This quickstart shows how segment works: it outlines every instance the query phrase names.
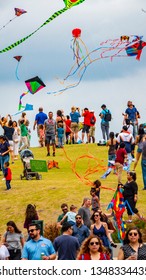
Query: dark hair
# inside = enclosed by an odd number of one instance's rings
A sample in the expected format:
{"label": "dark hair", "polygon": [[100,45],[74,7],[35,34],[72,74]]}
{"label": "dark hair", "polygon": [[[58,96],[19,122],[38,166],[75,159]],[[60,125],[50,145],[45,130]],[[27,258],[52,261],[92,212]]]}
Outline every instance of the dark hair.
{"label": "dark hair", "polygon": [[130,242],[128,236],[130,232],[130,231],[135,230],[136,230],[139,235],[138,243],[139,241],[139,243],[143,243],[142,237],[142,233],[140,232],[139,228],[138,228],[134,226],[132,227],[130,227],[127,231],[125,237],[123,241],[123,244],[129,244]]}
{"label": "dark hair", "polygon": [[111,132],[110,131],[109,136],[111,139],[111,145],[113,145],[114,133],[115,132]]}
{"label": "dark hair", "polygon": [[36,230],[41,230],[41,228],[39,224],[37,223],[31,223],[30,225],[29,223],[29,228],[31,226],[35,226],[36,228]]}
{"label": "dark hair", "polygon": [[13,124],[13,121],[11,120],[9,120],[8,125],[10,128]]}
{"label": "dark hair", "polygon": [[72,227],[70,223],[68,222],[64,222],[62,226],[62,230],[61,228],[62,233],[66,231],[70,228]]}
{"label": "dark hair", "polygon": [[136,181],[137,176],[136,178],[136,172],[134,171],[128,171],[127,173],[132,177],[133,181]]}
{"label": "dark hair", "polygon": [[26,208],[26,212],[25,213],[26,219],[30,220],[31,218],[31,220],[36,219],[37,214],[36,207],[35,205],[29,204],[28,204]]}
{"label": "dark hair", "polygon": [[62,204],[61,205],[61,209],[63,209],[65,207],[69,208],[67,207],[69,206],[65,203],[64,203]]}
{"label": "dark hair", "polygon": [[127,131],[128,129],[126,125],[125,124],[122,128],[122,130]]}
{"label": "dark hair", "polygon": [[62,111],[61,110],[57,110],[57,116],[63,117],[62,116]]}
{"label": "dark hair", "polygon": [[101,212],[97,210],[98,211],[94,211],[93,214],[92,214],[90,219],[94,222],[95,222],[94,216],[96,212],[97,213],[98,213],[101,219]]}
{"label": "dark hair", "polygon": [[93,184],[93,186],[94,184],[96,188],[97,188],[101,186],[101,183],[98,179],[94,181]]}
{"label": "dark hair", "polygon": [[145,133],[144,130],[143,126],[139,126],[138,131],[139,138],[138,142],[142,142],[141,141]]}
{"label": "dark hair", "polygon": [[9,162],[4,162],[4,164],[8,167],[9,166]]}
{"label": "dark hair", "polygon": [[120,143],[120,148],[125,148],[125,143],[123,142]]}
{"label": "dark hair", "polygon": [[14,228],[15,233],[21,233],[21,231],[17,228],[16,224],[12,221],[8,221],[10,222],[7,222],[7,226],[10,226]]}
{"label": "dark hair", "polygon": [[67,114],[66,117],[69,121],[70,117],[69,114],[68,116]]}

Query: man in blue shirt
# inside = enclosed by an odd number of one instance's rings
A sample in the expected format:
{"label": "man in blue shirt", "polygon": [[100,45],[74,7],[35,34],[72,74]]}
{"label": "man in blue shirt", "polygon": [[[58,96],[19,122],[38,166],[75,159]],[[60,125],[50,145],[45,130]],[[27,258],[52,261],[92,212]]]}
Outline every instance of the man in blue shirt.
{"label": "man in blue shirt", "polygon": [[105,104],[104,104],[101,106],[102,110],[99,115],[101,119],[101,129],[103,138],[105,141],[107,137],[107,141],[109,138],[109,121],[105,119],[107,118],[105,117],[107,113],[111,114],[111,113],[107,108]]}
{"label": "man in blue shirt", "polygon": [[33,223],[29,225],[29,228],[28,232],[30,236],[31,239],[25,243],[22,253],[22,260],[54,260],[56,257],[55,249],[54,248],[52,242],[48,239],[40,235],[40,226],[37,224]]}
{"label": "man in blue shirt", "polygon": [[72,228],[71,224],[68,222],[67,222],[62,225],[62,235],[59,236],[54,239],[53,245],[56,251],[57,253],[58,251],[58,260],[75,260],[77,256],[77,252],[79,248],[79,243],[77,238],[73,236],[71,236],[73,231]]}
{"label": "man in blue shirt", "polygon": [[74,236],[78,239],[80,246],[84,240],[90,235],[90,231],[88,227],[87,226],[83,224],[83,221],[81,215],[77,214],[75,217],[76,221],[75,225],[72,226],[73,231],[72,236]]}
{"label": "man in blue shirt", "polygon": [[133,126],[133,133],[134,139],[136,135],[138,130],[138,112],[136,108],[133,104],[132,101],[128,101],[127,104],[127,109],[125,111],[125,118],[129,120],[130,120],[130,122]]}
{"label": "man in blue shirt", "polygon": [[44,121],[48,118],[47,113],[46,115],[43,111],[43,108],[41,107],[39,108],[39,112],[40,113],[36,114],[34,123],[33,128],[34,131],[37,124],[37,132],[39,138],[39,126],[40,124],[44,125]]}

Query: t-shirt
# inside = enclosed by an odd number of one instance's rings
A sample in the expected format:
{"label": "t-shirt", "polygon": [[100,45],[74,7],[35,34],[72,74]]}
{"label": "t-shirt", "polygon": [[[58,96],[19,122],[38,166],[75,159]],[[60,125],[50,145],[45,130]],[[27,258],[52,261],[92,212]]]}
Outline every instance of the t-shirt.
{"label": "t-shirt", "polygon": [[40,113],[36,114],[35,121],[37,121],[37,125],[42,124],[44,124],[44,121],[48,118],[46,114],[43,112],[38,112]]}
{"label": "t-shirt", "polygon": [[76,111],[75,112],[71,112],[70,114],[71,120],[71,122],[75,122],[78,123],[79,121],[79,117],[81,117],[80,113]]}
{"label": "t-shirt", "polygon": [[24,258],[30,260],[40,260],[41,258],[41,253],[44,253],[45,256],[48,256],[52,254],[55,254],[55,251],[52,243],[49,239],[45,238],[42,236],[40,236],[40,239],[36,241],[32,239],[26,242],[22,251],[22,258]]}
{"label": "t-shirt", "polygon": [[68,211],[66,214],[68,223],[70,221],[75,222],[75,219],[76,213],[71,211]]}
{"label": "t-shirt", "polygon": [[132,121],[136,120],[136,113],[138,112],[136,108],[135,107],[131,108],[128,107],[125,112],[128,116],[128,119]]}
{"label": "t-shirt", "polygon": [[45,120],[44,124],[45,128],[45,132],[46,136],[54,136],[56,131],[56,121],[53,119],[49,119]]}
{"label": "t-shirt", "polygon": [[58,260],[75,260],[77,255],[77,251],[79,248],[79,243],[77,238],[69,235],[62,235],[55,238],[55,239],[53,243],[54,249],[55,247],[56,252],[58,252]]}
{"label": "t-shirt", "polygon": [[81,215],[82,218],[85,225],[86,225],[89,229],[91,225],[90,214],[90,209],[86,207],[82,206],[84,207],[82,207],[78,210],[78,214]]}
{"label": "t-shirt", "polygon": [[8,138],[8,140],[12,141],[13,140],[14,128],[12,127],[3,126],[4,131],[4,135]]}
{"label": "t-shirt", "polygon": [[28,135],[28,131],[26,125],[24,123],[20,125],[21,135],[23,137],[27,136]]}
{"label": "t-shirt", "polygon": [[136,182],[134,181],[130,182],[127,182],[124,186],[124,190],[123,194],[124,198],[133,198],[134,200],[134,195],[138,193],[138,186]]}
{"label": "t-shirt", "polygon": [[117,162],[123,165],[124,163],[125,155],[127,155],[127,153],[125,149],[126,148],[119,148],[116,153],[115,163],[116,162]]}
{"label": "t-shirt", "polygon": [[7,248],[10,250],[19,249],[21,249],[21,238],[23,238],[23,234],[21,233],[17,233],[13,232],[15,233],[11,233],[8,231],[4,234],[5,240],[6,238],[6,243],[8,244]]}

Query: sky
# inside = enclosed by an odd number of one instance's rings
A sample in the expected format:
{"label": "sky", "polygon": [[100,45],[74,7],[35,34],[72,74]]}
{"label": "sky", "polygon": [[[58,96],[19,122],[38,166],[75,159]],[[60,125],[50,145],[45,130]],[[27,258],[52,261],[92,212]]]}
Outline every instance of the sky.
{"label": "sky", "polygon": [[[29,93],[22,99],[23,106],[28,103],[33,105],[33,111],[27,111],[27,116],[30,121],[30,126],[32,130],[32,135],[31,146],[38,146],[36,133],[32,128],[36,114],[41,105],[44,109],[45,114],[52,110],[55,118],[57,109],[63,109],[65,115],[69,114],[72,106],[83,108],[87,107],[91,110],[93,109],[97,118],[96,131],[96,143],[102,138],[100,126],[100,121],[99,114],[101,110],[101,105],[105,103],[112,113],[112,120],[110,124],[110,131],[118,132],[121,130],[123,118],[122,115],[126,108],[127,101],[132,100],[141,115],[140,123],[146,122],[146,106],[145,102],[146,84],[146,48],[143,49],[140,61],[138,61],[133,57],[116,57],[111,61],[110,57],[92,62],[88,67],[79,85],[64,92],[56,95],[47,93],[61,89],[63,85],[60,82],[64,79],[75,62],[73,58],[73,52],[71,48],[72,36],[72,30],[76,28],[81,28],[81,38],[89,52],[100,47],[100,43],[109,40],[119,39],[123,34],[128,36],[135,35],[143,36],[143,41],[146,41],[145,27],[146,19],[146,5],[145,0],[86,0],[81,4],[76,6],[68,10],[43,27],[36,33],[23,43],[9,51],[4,53],[0,53],[0,94],[1,98],[0,107],[0,115],[4,117],[7,113],[12,115],[13,120],[17,120],[21,115],[13,116],[18,110],[19,98],[22,93],[27,91],[25,80],[29,79],[36,76],[40,77],[47,87],[33,95]],[[1,50],[31,33],[41,25],[55,12],[65,7],[63,0],[44,0],[40,1],[32,0],[12,0],[6,1],[0,0],[0,50]],[[15,16],[14,7],[23,9],[28,12],[12,20]],[[16,73],[17,62],[13,57],[18,55],[22,56],[18,69],[18,73],[19,81],[16,77]],[[68,84],[75,84],[79,79],[78,75],[74,75],[68,82]],[[94,58],[98,58],[98,51],[94,54]],[[82,50],[85,51],[85,47],[82,45]],[[109,43],[105,44],[108,48]]]}

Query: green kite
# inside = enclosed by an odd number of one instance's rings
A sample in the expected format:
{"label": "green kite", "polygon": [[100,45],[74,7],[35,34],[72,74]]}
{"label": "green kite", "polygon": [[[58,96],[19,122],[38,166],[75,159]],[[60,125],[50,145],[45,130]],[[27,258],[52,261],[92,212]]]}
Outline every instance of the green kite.
{"label": "green kite", "polygon": [[34,31],[30,34],[14,43],[0,51],[0,53],[3,53],[8,51],[14,48],[20,44],[22,43],[29,38],[38,31],[44,26],[53,20],[58,16],[62,14],[64,12],[76,5],[80,4],[86,0],[63,0],[65,4],[65,7],[62,9],[56,12],[40,26]]}

